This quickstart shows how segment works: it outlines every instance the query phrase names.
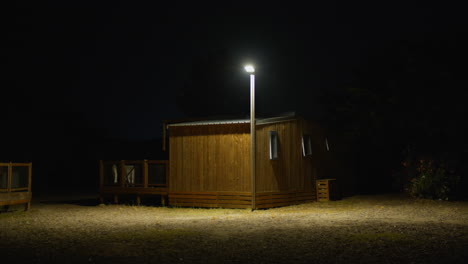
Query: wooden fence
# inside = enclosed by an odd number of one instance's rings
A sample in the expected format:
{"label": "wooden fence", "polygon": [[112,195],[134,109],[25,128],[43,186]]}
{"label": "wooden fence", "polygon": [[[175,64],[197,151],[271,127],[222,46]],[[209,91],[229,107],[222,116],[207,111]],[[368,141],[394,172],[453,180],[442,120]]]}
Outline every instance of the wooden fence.
{"label": "wooden fence", "polygon": [[105,196],[112,195],[114,203],[118,203],[118,195],[136,195],[136,200],[137,204],[141,204],[141,196],[146,195],[159,195],[161,198],[161,204],[165,205],[168,192],[167,188],[169,172],[167,160],[135,160],[129,161],[125,160],[115,161],[104,161],[100,160],[100,195],[101,203],[103,203]]}
{"label": "wooden fence", "polygon": [[0,205],[5,206],[13,205],[18,204],[25,204],[25,210],[28,210],[30,208],[32,195],[31,189],[32,175],[32,163],[0,163]]}

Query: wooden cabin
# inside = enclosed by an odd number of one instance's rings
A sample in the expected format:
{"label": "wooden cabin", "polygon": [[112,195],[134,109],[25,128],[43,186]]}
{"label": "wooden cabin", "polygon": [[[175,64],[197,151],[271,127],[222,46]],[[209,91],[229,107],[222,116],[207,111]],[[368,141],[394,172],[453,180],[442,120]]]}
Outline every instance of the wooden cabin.
{"label": "wooden cabin", "polygon": [[11,205],[21,204],[25,204],[25,210],[28,210],[30,208],[32,195],[31,187],[32,177],[32,163],[0,163],[0,206],[5,206],[7,207]]}
{"label": "wooden cabin", "polygon": [[[294,116],[284,116],[256,120],[255,190],[252,192],[251,170],[251,148],[250,119],[204,121],[172,123],[166,125],[169,135],[169,167],[168,192],[168,204],[173,206],[240,208],[268,208],[317,201],[316,179],[326,177],[326,162],[322,162],[328,151],[328,143],[323,130],[317,125],[302,118]],[[253,192],[256,200],[252,202]]]}

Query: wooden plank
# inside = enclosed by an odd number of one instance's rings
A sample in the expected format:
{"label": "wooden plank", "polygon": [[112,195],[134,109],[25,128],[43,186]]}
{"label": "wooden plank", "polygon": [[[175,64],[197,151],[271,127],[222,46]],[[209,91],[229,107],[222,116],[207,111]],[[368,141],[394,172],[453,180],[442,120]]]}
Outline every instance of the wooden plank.
{"label": "wooden plank", "polygon": [[307,203],[312,202],[314,201],[296,201],[298,202],[294,202],[276,203],[266,204],[258,205],[258,208],[261,209],[271,208],[278,207],[293,205]]}
{"label": "wooden plank", "polygon": [[280,193],[276,194],[264,195],[259,195],[256,197],[260,200],[265,199],[269,199],[273,197],[287,197],[294,196],[297,194],[295,193]]}
{"label": "wooden plank", "polygon": [[10,192],[6,193],[0,193],[0,201],[5,202],[19,200],[30,200],[32,195],[30,192]]}
{"label": "wooden plank", "polygon": [[6,205],[11,205],[22,204],[26,204],[30,203],[31,200],[29,199],[23,199],[21,200],[10,200],[4,201],[0,200],[0,204],[1,206]]}
{"label": "wooden plank", "polygon": [[279,199],[288,199],[292,198],[297,199],[307,198],[311,197],[315,197],[317,195],[310,193],[312,194],[306,195],[302,195],[298,196],[294,195],[286,196],[279,196],[267,197],[269,198],[264,197],[263,199],[259,199],[259,201],[265,201]]}
{"label": "wooden plank", "polygon": [[169,199],[175,199],[179,198],[188,199],[208,199],[217,200],[218,198],[217,196],[213,195],[205,195],[207,196],[199,195],[177,195],[169,194]]}
{"label": "wooden plank", "polygon": [[266,196],[278,195],[289,194],[295,194],[298,192],[294,191],[285,191],[281,192],[263,192],[257,193],[257,197]]}
{"label": "wooden plank", "polygon": [[169,201],[172,206],[172,204],[183,203],[197,203],[195,204],[203,203],[222,204],[239,204],[250,205],[251,203],[250,201],[234,200],[224,200],[200,199],[174,199],[170,197],[169,196]]}
{"label": "wooden plank", "polygon": [[252,194],[249,192],[208,192],[210,191],[202,192],[177,192],[171,191],[170,194],[179,194],[184,195],[182,194],[191,195],[227,195],[225,196],[234,195],[242,195],[240,196],[246,195],[250,196]]}
{"label": "wooden plank", "polygon": [[[26,167],[31,166],[32,163],[5,163],[10,165],[13,166],[24,166]],[[2,165],[1,163],[0,166]]]}
{"label": "wooden plank", "polygon": [[137,195],[167,195],[167,192],[158,191],[154,191],[150,192],[151,191],[145,192],[141,192],[123,191],[103,191],[102,190],[101,195],[110,194],[120,195],[124,194]]}
{"label": "wooden plank", "polygon": [[190,198],[199,199],[211,199],[230,200],[251,200],[251,196],[225,196],[205,195],[174,195],[169,193],[169,197],[172,198],[183,198],[192,199]]}
{"label": "wooden plank", "polygon": [[315,199],[316,196],[312,195],[311,196],[293,197],[281,198],[271,199],[267,199],[259,201],[259,203],[265,203],[279,201],[291,201],[302,200]]}
{"label": "wooden plank", "polygon": [[17,200],[30,199],[31,197],[31,193],[29,192],[14,192],[12,193],[0,193],[0,200],[4,201],[9,199],[13,200]]}
{"label": "wooden plank", "polygon": [[146,188],[148,187],[148,161],[146,160],[144,160],[143,165],[143,172],[142,170],[143,178],[143,187]]}
{"label": "wooden plank", "polygon": [[304,195],[315,194],[312,192],[270,192],[272,193],[266,192],[268,193],[261,193],[257,194],[257,198],[260,199],[262,199],[262,197],[271,197],[284,195],[295,196]]}
{"label": "wooden plank", "polygon": [[100,193],[113,194],[163,194],[167,195],[169,189],[165,188],[153,188],[133,187],[110,187],[104,186],[106,187],[100,188]]}
{"label": "wooden plank", "polygon": [[251,200],[251,196],[218,196],[218,199],[227,200],[249,200],[249,201]]}
{"label": "wooden plank", "polygon": [[10,190],[11,192],[24,191],[28,191],[29,189],[29,187],[25,187],[21,188],[11,188]]}
{"label": "wooden plank", "polygon": [[280,193],[260,193],[257,204],[262,206],[262,208],[266,208],[270,205],[275,207],[279,204],[287,205],[288,204],[294,204],[311,201],[316,201],[316,197],[314,193],[298,192],[290,192]]}
{"label": "wooden plank", "polygon": [[297,202],[306,201],[311,201],[311,202],[316,200],[315,196],[313,196],[306,198],[307,197],[297,198],[290,198],[276,199],[260,201],[259,200],[258,205],[267,204],[271,204],[286,203],[290,203],[292,204]]}
{"label": "wooden plank", "polygon": [[236,204],[225,204],[205,203],[185,203],[179,202],[181,203],[175,203],[170,205],[173,206],[188,207],[211,208],[224,208],[241,209],[250,208],[250,204],[246,205]]}

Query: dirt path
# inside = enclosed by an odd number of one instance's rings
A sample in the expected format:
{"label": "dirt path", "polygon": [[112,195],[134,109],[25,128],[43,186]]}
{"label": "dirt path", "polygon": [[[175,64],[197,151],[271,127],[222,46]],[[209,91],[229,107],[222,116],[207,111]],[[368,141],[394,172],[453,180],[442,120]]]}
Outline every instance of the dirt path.
{"label": "dirt path", "polygon": [[379,196],[357,196],[334,202],[315,203],[251,212],[247,210],[170,208],[140,206],[110,205],[85,206],[68,202],[36,202],[29,212],[14,211],[0,214],[0,259],[6,259],[15,263],[210,263],[407,263],[465,263],[468,259],[468,202],[452,202],[416,200],[394,195]]}

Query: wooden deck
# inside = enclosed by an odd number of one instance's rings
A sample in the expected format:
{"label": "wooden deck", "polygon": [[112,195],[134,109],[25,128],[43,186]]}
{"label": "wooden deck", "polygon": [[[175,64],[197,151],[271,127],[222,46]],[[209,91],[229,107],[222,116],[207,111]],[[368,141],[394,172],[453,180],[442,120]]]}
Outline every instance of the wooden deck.
{"label": "wooden deck", "polygon": [[20,204],[25,204],[25,210],[29,209],[31,205],[32,191],[31,193],[32,171],[32,163],[0,163],[0,206],[6,206]]}
{"label": "wooden deck", "polygon": [[148,160],[129,161],[123,160],[118,161],[100,161],[100,197],[101,203],[104,203],[107,196],[112,196],[114,204],[119,202],[119,195],[135,195],[137,204],[141,204],[141,196],[154,196],[159,195],[161,198],[161,204],[165,206],[168,194],[167,186],[168,170],[168,161]]}
{"label": "wooden deck", "polygon": [[[100,161],[100,192],[101,202],[104,203],[106,198],[111,198],[111,202],[115,203],[119,203],[119,196],[129,195],[135,196],[137,204],[140,204],[143,196],[160,196],[162,205],[181,207],[222,208],[251,208],[252,198],[252,193],[249,191],[179,191],[171,189],[168,183],[169,172],[168,161],[142,160],[144,161]],[[260,209],[284,206],[316,201],[317,197],[314,191],[287,191],[267,192],[263,191],[256,194],[256,208]]]}

